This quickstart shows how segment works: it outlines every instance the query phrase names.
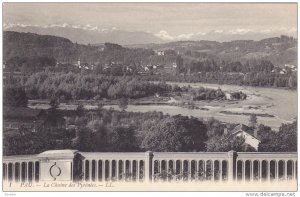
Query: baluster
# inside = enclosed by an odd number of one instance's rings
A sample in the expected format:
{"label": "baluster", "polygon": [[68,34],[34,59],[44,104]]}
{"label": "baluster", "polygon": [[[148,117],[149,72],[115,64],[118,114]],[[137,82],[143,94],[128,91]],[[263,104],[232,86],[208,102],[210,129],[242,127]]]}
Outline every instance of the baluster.
{"label": "baluster", "polygon": [[140,160],[138,160],[140,159],[136,160],[136,181],[139,182],[140,180]]}
{"label": "baluster", "polygon": [[203,162],[203,179],[206,180],[207,175],[206,177],[207,173],[207,168],[206,170],[207,166],[206,163],[207,161],[206,160],[202,160]]}
{"label": "baluster", "polygon": [[173,160],[173,169],[175,176],[174,177],[176,182],[177,174],[177,169],[176,160]]}
{"label": "baluster", "polygon": [[93,159],[89,160],[89,181],[93,182],[92,181],[92,164],[93,160],[91,160]]}
{"label": "baluster", "polygon": [[126,181],[127,172],[126,171],[126,160],[124,160],[123,163],[123,180]]}
{"label": "baluster", "polygon": [[268,159],[266,162],[268,163],[266,163],[267,167],[266,166],[267,170],[267,180],[269,183],[271,179],[270,175],[271,177],[271,163]]}
{"label": "baluster", "polygon": [[223,168],[222,164],[223,162],[221,159],[219,162],[219,180],[221,183],[222,179],[223,169],[222,166]]}
{"label": "baluster", "polygon": [[108,181],[111,181],[112,179],[112,161],[114,160],[108,160],[108,166],[109,170],[108,175]]}
{"label": "baluster", "polygon": [[242,161],[242,181],[245,182],[245,178],[246,174],[245,169],[246,162],[244,161]]}
{"label": "baluster", "polygon": [[116,162],[116,166],[115,164],[116,170],[116,176],[115,174],[116,178],[116,181],[119,181],[119,161],[117,158]]}
{"label": "baluster", "polygon": [[254,161],[252,160],[250,160],[250,175],[249,180],[252,181],[253,181],[254,177]]}
{"label": "baluster", "polygon": [[167,177],[166,176],[166,181],[170,180],[169,179],[169,161],[167,158],[165,161],[165,173]]}
{"label": "baluster", "polygon": [[296,162],[294,159],[293,161],[292,165],[293,163],[293,167],[292,174],[293,180],[296,180],[296,171],[297,165],[296,167]]}
{"label": "baluster", "polygon": [[32,164],[32,181],[35,182],[36,181],[35,176],[35,161],[33,161]]}
{"label": "baluster", "polygon": [[105,182],[106,181],[106,177],[105,168],[106,162],[105,161],[107,160],[103,159],[102,160],[102,182]]}
{"label": "baluster", "polygon": [[259,165],[259,180],[261,183],[262,179],[262,162],[260,159],[258,163]]}
{"label": "baluster", "polygon": [[8,172],[9,168],[8,169],[9,163],[6,163],[6,172],[5,170],[6,175],[5,173],[6,180],[9,180],[8,176]]}
{"label": "baluster", "polygon": [[85,180],[85,160],[86,162],[85,158],[82,162],[82,178],[84,182]]}
{"label": "baluster", "polygon": [[235,171],[235,180],[238,181],[238,160],[236,160]]}
{"label": "baluster", "polygon": [[29,170],[28,167],[29,169],[28,162],[25,162],[25,173],[24,182],[27,182],[28,180],[28,174]]}
{"label": "baluster", "polygon": [[131,171],[131,176],[130,180],[133,181],[134,179],[134,171],[133,166],[134,168],[133,164],[134,162],[133,161],[135,160],[131,160],[131,169],[130,167]]}
{"label": "baluster", "polygon": [[195,160],[196,169],[194,170],[196,170],[195,175],[195,180],[198,181],[199,169],[199,160]]}
{"label": "baluster", "polygon": [[99,164],[98,160],[95,160],[95,181],[98,182],[99,180],[99,175],[98,177],[99,171]]}
{"label": "baluster", "polygon": [[286,182],[288,180],[287,167],[288,161],[284,161],[284,175]]}
{"label": "baluster", "polygon": [[154,176],[155,174],[154,170],[155,168],[155,161],[156,160],[152,159],[152,176],[151,176],[153,181],[154,181],[156,177]]}
{"label": "baluster", "polygon": [[214,160],[211,160],[211,180],[214,181],[214,173],[215,175],[214,170],[215,172],[214,167]]}
{"label": "baluster", "polygon": [[181,163],[181,172],[182,178],[180,179],[184,180],[184,160],[182,160]]}
{"label": "baluster", "polygon": [[22,167],[22,162],[20,162],[19,167],[19,182],[22,182],[22,170],[23,172]]}
{"label": "baluster", "polygon": [[190,180],[191,182],[192,178],[192,164],[191,166],[192,160],[188,160],[188,180]]}
{"label": "baluster", "polygon": [[279,162],[277,159],[275,162],[275,180],[278,181],[279,181]]}

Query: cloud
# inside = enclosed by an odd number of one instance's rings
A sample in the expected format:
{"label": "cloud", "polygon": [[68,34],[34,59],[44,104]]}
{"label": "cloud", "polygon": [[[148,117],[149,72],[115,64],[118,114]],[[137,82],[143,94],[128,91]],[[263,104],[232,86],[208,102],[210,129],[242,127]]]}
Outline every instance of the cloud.
{"label": "cloud", "polygon": [[[187,40],[189,40],[193,38],[196,34],[192,33],[185,34],[181,34],[176,36],[172,36],[165,30],[161,30],[159,33],[155,34],[154,35],[164,40],[169,41]],[[201,35],[199,34],[197,33],[197,35]],[[201,33],[202,35],[202,32]]]}
{"label": "cloud", "polygon": [[213,33],[216,33],[220,34],[224,32],[224,30],[221,30],[217,29],[219,30],[214,30]]}
{"label": "cloud", "polygon": [[234,34],[236,34],[243,35],[253,31],[252,29],[251,29],[238,28],[234,30],[230,30],[229,33]]}
{"label": "cloud", "polygon": [[174,36],[173,38],[167,31],[163,30],[162,30],[158,33],[154,35],[164,40],[174,40]]}
{"label": "cloud", "polygon": [[184,34],[178,35],[176,38],[175,36],[176,41],[178,39],[190,39],[195,35],[192,33],[188,34]]}

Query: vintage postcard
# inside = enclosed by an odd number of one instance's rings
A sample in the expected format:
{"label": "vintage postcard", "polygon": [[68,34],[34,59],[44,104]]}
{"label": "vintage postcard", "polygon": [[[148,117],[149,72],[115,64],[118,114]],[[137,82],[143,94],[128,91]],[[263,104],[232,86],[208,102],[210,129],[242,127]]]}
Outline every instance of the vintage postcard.
{"label": "vintage postcard", "polygon": [[285,3],[146,3],[53,3],[18,3],[4,2],[2,6],[2,48],[3,129],[2,192],[35,191],[211,191],[283,192],[284,196],[294,196],[297,189],[297,100],[298,47],[297,2]]}

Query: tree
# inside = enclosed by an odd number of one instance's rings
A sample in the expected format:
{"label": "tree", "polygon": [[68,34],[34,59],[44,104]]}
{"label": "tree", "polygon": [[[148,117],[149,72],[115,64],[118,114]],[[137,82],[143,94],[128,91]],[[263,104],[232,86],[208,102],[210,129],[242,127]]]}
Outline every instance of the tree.
{"label": "tree", "polygon": [[292,122],[294,123],[288,124],[282,124],[277,133],[275,132],[270,132],[266,135],[262,137],[258,150],[262,152],[297,152],[297,121]]}
{"label": "tree", "polygon": [[249,127],[255,127],[257,124],[257,116],[255,114],[251,114],[249,120]]}
{"label": "tree", "polygon": [[166,151],[172,152],[185,151],[205,151],[205,143],[204,143],[207,139],[207,132],[206,127],[202,122],[195,118],[189,118],[185,116],[176,115],[178,116],[168,117],[160,121],[152,127],[146,134],[144,139],[143,139],[141,147],[146,150],[157,151],[163,152]]}
{"label": "tree", "polygon": [[245,151],[245,147],[244,145],[245,139],[241,137],[237,137],[233,136],[231,137],[227,135],[220,136],[222,137],[216,136],[214,137],[209,139],[206,143],[208,152],[226,152],[231,151],[231,150],[244,152]]}
{"label": "tree", "polygon": [[177,72],[178,74],[182,72],[183,70],[183,58],[179,55],[178,54],[176,58]]}
{"label": "tree", "polygon": [[16,87],[10,86],[4,88],[4,94],[3,103],[5,106],[18,107],[27,107],[28,102],[28,98],[27,98],[25,90],[21,87]]}
{"label": "tree", "polygon": [[128,128],[124,127],[113,127],[108,133],[108,137],[107,141],[109,145],[109,150],[107,151],[120,152],[133,152],[138,150],[138,147],[136,138],[134,134],[134,129],[129,127]]}
{"label": "tree", "polygon": [[219,121],[213,118],[208,119],[205,123],[207,128],[207,134],[209,138],[212,137],[216,136],[220,136],[223,135],[224,130],[225,126],[224,124],[223,124]]}
{"label": "tree", "polygon": [[77,107],[76,110],[76,114],[79,116],[83,114],[84,112],[84,108],[83,104],[80,103]]}
{"label": "tree", "polygon": [[76,141],[77,142],[73,143],[73,147],[80,151],[93,151],[93,149],[95,145],[91,143],[92,139],[92,134],[91,130],[86,127],[79,127],[77,131]]}
{"label": "tree", "polygon": [[119,98],[118,104],[119,108],[123,111],[125,111],[127,109],[128,103],[128,99],[124,97],[123,96],[120,100]]}
{"label": "tree", "polygon": [[60,103],[59,104],[59,100],[55,97],[53,96],[50,100],[50,104],[49,102],[51,109],[57,109],[58,108]]}

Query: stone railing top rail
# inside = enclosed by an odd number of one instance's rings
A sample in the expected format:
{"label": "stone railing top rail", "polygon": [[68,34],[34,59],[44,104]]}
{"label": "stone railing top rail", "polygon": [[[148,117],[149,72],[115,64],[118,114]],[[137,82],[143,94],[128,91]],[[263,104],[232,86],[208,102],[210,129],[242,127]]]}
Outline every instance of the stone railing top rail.
{"label": "stone railing top rail", "polygon": [[3,162],[8,161],[32,161],[30,160],[34,161],[38,161],[39,159],[36,154],[34,155],[15,155],[7,156],[3,156]]}
{"label": "stone railing top rail", "polygon": [[144,158],[147,156],[152,156],[156,159],[164,159],[162,158],[169,159],[176,158],[180,159],[181,158],[185,159],[200,158],[228,158],[229,156],[236,155],[238,158],[243,159],[251,158],[252,159],[256,158],[259,159],[263,158],[268,159],[283,159],[290,158],[297,159],[297,152],[236,152],[232,151],[226,152],[150,152],[152,151],[144,152],[80,152],[76,150],[50,150],[34,155],[18,155],[4,156],[3,159],[4,162],[9,161],[13,161],[17,160],[24,161],[32,160],[36,161],[40,159],[46,158],[50,158],[54,159],[57,158],[62,159],[64,158],[69,159],[74,158],[75,155],[78,154],[87,159],[108,158],[114,159],[118,158],[123,159],[137,159]]}
{"label": "stone railing top rail", "polygon": [[113,158],[111,159],[120,158],[134,159],[137,158],[145,158],[146,154],[147,156],[147,151],[146,153],[144,152],[77,152],[84,158],[89,159],[106,158]]}
{"label": "stone railing top rail", "polygon": [[256,158],[273,159],[277,159],[292,158],[297,159],[298,155],[296,152],[253,152],[237,152],[238,158],[244,159],[249,158]]}

